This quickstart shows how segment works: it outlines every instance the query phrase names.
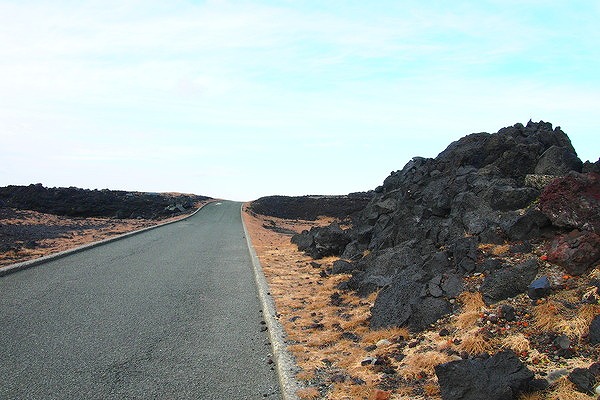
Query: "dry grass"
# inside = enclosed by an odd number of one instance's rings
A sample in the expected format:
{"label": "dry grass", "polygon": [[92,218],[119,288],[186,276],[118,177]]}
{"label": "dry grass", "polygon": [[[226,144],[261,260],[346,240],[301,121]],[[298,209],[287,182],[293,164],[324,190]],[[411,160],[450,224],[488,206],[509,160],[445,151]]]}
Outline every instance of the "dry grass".
{"label": "dry grass", "polygon": [[564,334],[570,337],[580,339],[588,334],[590,323],[596,315],[600,314],[600,306],[592,304],[588,304],[582,305],[577,311],[566,309],[560,302],[550,299],[534,307],[533,314],[535,327],[541,330],[551,331]]}
{"label": "dry grass", "polygon": [[398,372],[406,379],[421,379],[427,377],[432,377],[434,374],[434,367],[452,360],[454,359],[447,354],[433,350],[421,353],[415,352],[409,354],[403,359]]}
{"label": "dry grass", "polygon": [[565,377],[560,379],[556,383],[550,390],[546,392],[545,400],[589,400],[594,398],[593,396],[589,396],[583,393],[577,391],[572,383]]}
{"label": "dry grass", "polygon": [[321,396],[318,390],[314,387],[306,387],[308,388],[303,388],[296,391],[296,394],[300,399],[305,400],[313,400],[317,399]]}
{"label": "dry grass", "polygon": [[563,305],[553,300],[547,300],[535,306],[533,310],[533,321],[536,328],[546,331],[557,331],[562,319],[561,312],[565,311]]}
{"label": "dry grass", "polygon": [[510,248],[510,244],[503,244],[501,245],[489,243],[484,243],[486,244],[481,244],[478,246],[479,250],[483,251],[488,254],[490,254],[496,256],[500,256],[505,255],[509,252]]}
{"label": "dry grass", "polygon": [[479,355],[483,353],[487,353],[491,351],[494,347],[493,342],[487,338],[486,338],[484,333],[482,333],[480,328],[474,328],[461,335],[460,338],[461,342],[458,346],[459,350],[463,351],[471,355]]}
{"label": "dry grass", "polygon": [[529,340],[521,333],[516,333],[518,334],[513,334],[506,337],[502,339],[501,344],[502,348],[506,349],[510,349],[519,354],[522,353],[527,352],[531,349]]}
{"label": "dry grass", "polygon": [[462,312],[456,317],[455,326],[462,330],[472,328],[481,316],[482,312],[486,307],[480,292],[464,292],[457,297],[462,306]]}
{"label": "dry grass", "polygon": [[[299,253],[295,245],[291,244],[288,236],[284,236],[263,228],[264,218],[244,213],[244,218],[262,266],[289,342],[288,350],[293,354],[302,371],[297,378],[308,382],[323,375],[324,371],[362,379],[365,385],[355,385],[348,381],[330,383],[325,399],[366,399],[380,378],[380,373],[369,366],[361,366],[361,360],[368,355],[364,348],[382,339],[393,341],[399,337],[408,337],[406,329],[392,329],[372,332],[369,328],[370,309],[376,297],[376,292],[364,299],[348,293],[339,293],[337,285],[347,279],[348,275],[320,276],[322,270],[330,267],[336,258],[327,258],[316,261],[323,266],[317,269],[310,265],[312,259]],[[268,217],[278,226],[299,232],[312,226],[314,222],[284,220]],[[342,338],[342,333],[352,333],[358,338],[358,342]],[[333,305],[331,296],[338,292],[342,304]],[[315,222],[321,224],[332,222],[328,220]]]}

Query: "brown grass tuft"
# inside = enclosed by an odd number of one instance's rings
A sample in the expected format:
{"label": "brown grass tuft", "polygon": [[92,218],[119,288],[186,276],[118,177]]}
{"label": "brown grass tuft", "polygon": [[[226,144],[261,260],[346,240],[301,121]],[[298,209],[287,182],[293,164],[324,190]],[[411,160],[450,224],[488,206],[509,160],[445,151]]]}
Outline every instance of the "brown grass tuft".
{"label": "brown grass tuft", "polygon": [[528,352],[530,349],[530,343],[528,339],[522,333],[518,333],[506,337],[502,340],[501,344],[502,348],[509,349],[513,350],[515,353],[519,353]]}
{"label": "brown grass tuft", "polygon": [[406,379],[419,379],[432,376],[434,373],[434,367],[452,360],[450,355],[433,350],[422,353],[410,353],[403,359],[399,373]]}
{"label": "brown grass tuft", "polygon": [[393,327],[377,330],[373,330],[366,333],[363,337],[363,342],[372,344],[376,344],[379,340],[386,339],[392,342],[396,339],[401,338],[404,340],[410,339],[410,333],[408,329],[403,327]]}
{"label": "brown grass tuft", "polygon": [[303,388],[296,391],[296,394],[300,399],[305,400],[312,400],[320,398],[320,393],[317,388],[313,387],[309,387],[307,388]]}
{"label": "brown grass tuft", "polygon": [[542,330],[551,331],[556,331],[563,319],[560,312],[565,308],[559,303],[552,300],[548,300],[534,307],[533,312],[534,322],[534,326]]}
{"label": "brown grass tuft", "polygon": [[491,351],[493,348],[493,343],[485,337],[485,335],[481,332],[479,328],[474,328],[464,334],[460,338],[461,342],[458,347],[462,351],[464,351],[470,355],[477,355]]}
{"label": "brown grass tuft", "polygon": [[457,316],[455,324],[458,329],[467,329],[473,327],[473,326],[481,316],[482,311],[485,309],[485,304],[480,292],[464,292],[459,295],[458,299],[461,303],[463,307],[461,313]]}
{"label": "brown grass tuft", "polygon": [[590,400],[594,398],[583,393],[576,391],[574,386],[565,376],[557,381],[555,385],[547,392],[546,400]]}

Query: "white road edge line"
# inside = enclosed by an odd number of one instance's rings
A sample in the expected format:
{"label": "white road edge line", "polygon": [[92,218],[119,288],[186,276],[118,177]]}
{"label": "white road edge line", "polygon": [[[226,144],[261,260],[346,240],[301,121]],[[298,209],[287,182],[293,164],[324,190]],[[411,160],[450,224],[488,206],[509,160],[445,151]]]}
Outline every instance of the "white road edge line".
{"label": "white road edge line", "polygon": [[263,317],[267,326],[273,351],[274,359],[277,369],[282,396],[283,400],[298,400],[297,391],[303,387],[300,384],[294,377],[299,370],[291,353],[287,350],[284,337],[285,333],[277,317],[274,301],[270,294],[268,285],[259,260],[254,248],[244,220],[243,211],[244,204],[241,205],[241,216],[243,228],[252,262],[257,287],[263,310]]}
{"label": "white road edge line", "polygon": [[26,269],[77,253],[82,251],[96,247],[115,241],[120,240],[135,235],[154,229],[167,225],[182,221],[193,216],[205,206],[218,200],[214,200],[204,204],[191,214],[181,219],[166,222],[159,224],[105,239],[100,241],[90,243],[77,247],[60,252],[52,254],[31,260],[0,267],[0,277],[22,270]]}

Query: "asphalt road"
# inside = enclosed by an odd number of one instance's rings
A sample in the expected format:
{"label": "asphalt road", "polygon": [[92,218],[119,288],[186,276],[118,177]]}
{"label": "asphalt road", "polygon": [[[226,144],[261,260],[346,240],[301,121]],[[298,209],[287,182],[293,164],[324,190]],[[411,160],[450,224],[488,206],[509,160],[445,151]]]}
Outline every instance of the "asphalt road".
{"label": "asphalt road", "polygon": [[271,349],[264,326],[250,259],[240,217],[240,203],[211,204],[189,219],[98,247],[0,278],[0,399],[281,399],[274,366],[269,363]]}

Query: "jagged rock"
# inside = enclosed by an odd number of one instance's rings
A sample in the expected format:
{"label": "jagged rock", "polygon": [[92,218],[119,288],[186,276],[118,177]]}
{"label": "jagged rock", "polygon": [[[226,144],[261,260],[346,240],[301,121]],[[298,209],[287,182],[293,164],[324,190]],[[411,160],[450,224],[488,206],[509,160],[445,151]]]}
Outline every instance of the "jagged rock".
{"label": "jagged rock", "polygon": [[554,146],[550,146],[541,156],[535,168],[535,174],[560,176],[568,173],[571,171],[581,172],[583,165],[582,161],[577,156],[575,153],[564,147]]}
{"label": "jagged rock", "polygon": [[452,250],[454,261],[456,267],[466,272],[473,272],[476,267],[478,239],[474,237],[458,238],[453,244]]}
{"label": "jagged rock", "polygon": [[291,241],[298,246],[299,250],[303,251],[308,255],[315,259],[319,259],[328,256],[339,256],[351,239],[348,233],[340,228],[339,224],[335,223],[328,226],[322,227],[312,227],[309,232],[306,230],[299,234],[292,236]]}
{"label": "jagged rock", "polygon": [[459,295],[463,290],[464,284],[463,286],[463,281],[461,276],[457,274],[449,274],[444,276],[441,287],[445,296],[449,298],[453,298]]}
{"label": "jagged rock", "polygon": [[312,246],[314,242],[314,238],[313,237],[308,230],[305,230],[300,233],[292,236],[291,241],[291,243],[296,244],[298,248],[298,250],[302,251],[306,251],[308,249]]}
{"label": "jagged rock", "polygon": [[600,159],[594,163],[587,161],[583,164],[582,171],[582,173],[593,173],[600,174]]}
{"label": "jagged rock", "polygon": [[453,361],[436,366],[435,370],[438,380],[443,400],[506,400],[517,399],[519,393],[528,389],[533,381],[534,375],[519,359],[512,351],[504,351],[484,360],[472,359]]}
{"label": "jagged rock", "polygon": [[537,259],[530,259],[512,267],[506,267],[500,270],[491,272],[484,280],[481,289],[485,301],[489,304],[515,296],[526,291],[531,282],[534,280],[537,273]]}
{"label": "jagged rock", "polygon": [[573,172],[561,178],[556,179],[544,190],[540,196],[540,209],[552,222],[556,226],[573,229],[574,228],[600,233],[600,188],[600,174],[595,173],[583,174]]}
{"label": "jagged rock", "polygon": [[600,261],[600,235],[590,232],[573,230],[570,234],[557,237],[552,243],[548,252],[548,261],[558,264],[564,267],[569,274],[574,275],[580,275],[586,272]]}
{"label": "jagged rock", "polygon": [[426,276],[416,267],[406,269],[395,276],[390,285],[383,288],[377,297],[371,311],[371,328],[375,329],[393,326],[405,326],[414,331],[421,331],[441,317],[452,311],[451,305],[446,299],[433,297],[426,294],[426,284],[422,281]]}
{"label": "jagged rock", "polygon": [[513,219],[509,217],[506,220],[507,223],[504,228],[508,239],[514,241],[520,241],[539,237],[551,227],[550,220],[540,211],[534,208],[530,208],[523,215],[518,215]]}
{"label": "jagged rock", "polygon": [[589,369],[583,368],[575,368],[568,376],[569,381],[573,383],[578,391],[588,394],[594,394],[595,385],[596,381],[596,377]]}
{"label": "jagged rock", "polygon": [[531,299],[536,300],[548,296],[551,292],[551,287],[550,282],[547,276],[543,276],[533,281],[529,286],[527,290],[528,295]]}
{"label": "jagged rock", "polygon": [[596,316],[592,321],[589,328],[589,332],[588,339],[590,344],[595,345],[596,345],[600,344],[600,316]]}
{"label": "jagged rock", "polygon": [[362,259],[354,264],[355,270],[352,277],[343,288],[356,291],[359,295],[363,296],[368,294],[391,283],[394,276],[404,269],[411,267],[417,268],[423,264],[423,258],[420,254],[419,250],[414,247],[411,241],[395,247],[372,253]]}
{"label": "jagged rock", "polygon": [[506,321],[511,322],[515,320],[515,310],[513,306],[507,304],[500,306],[499,312],[500,316],[506,320]]}
{"label": "jagged rock", "polygon": [[332,266],[331,273],[334,274],[344,274],[351,273],[354,269],[354,268],[353,264],[347,261],[343,260],[335,260]]}
{"label": "jagged rock", "polygon": [[[414,313],[412,307],[418,296],[420,302],[439,300],[441,309],[446,310],[446,299],[456,296],[463,286],[459,282],[463,275],[478,271],[489,271],[482,289],[489,303],[524,292],[535,277],[536,266],[528,264],[494,271],[501,266],[500,261],[485,262],[486,255],[477,249],[480,243],[520,242],[556,234],[562,228],[555,225],[546,211],[540,210],[536,201],[543,185],[531,185],[531,176],[562,174],[569,173],[566,178],[581,170],[581,163],[568,137],[561,129],[543,121],[536,123],[530,121],[525,125],[519,124],[501,129],[496,133],[474,133],[452,143],[435,158],[414,157],[400,170],[391,173],[374,192],[372,199],[354,221],[350,241],[343,253],[344,258],[353,260],[354,270],[349,281],[339,288],[356,290],[361,296],[383,287],[373,308],[374,325],[411,325]],[[400,294],[403,285],[409,285],[416,294]],[[403,283],[398,282],[398,275],[408,280]],[[555,184],[554,180],[543,192],[550,190]],[[523,245],[522,253],[531,249]]]}

